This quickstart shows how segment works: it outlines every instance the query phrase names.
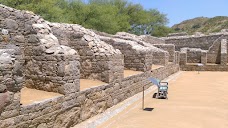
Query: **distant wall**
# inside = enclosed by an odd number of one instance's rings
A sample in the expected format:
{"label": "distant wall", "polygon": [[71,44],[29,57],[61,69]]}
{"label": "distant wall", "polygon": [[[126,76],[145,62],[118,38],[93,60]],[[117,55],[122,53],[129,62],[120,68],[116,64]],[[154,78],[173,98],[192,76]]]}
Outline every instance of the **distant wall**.
{"label": "distant wall", "polygon": [[[166,44],[174,44],[175,46],[176,51],[180,51],[180,49],[184,47],[195,48],[199,48],[203,50],[207,50],[212,46],[214,42],[220,38],[222,36],[224,36],[224,38],[228,38],[228,34],[218,33],[219,34],[214,34],[202,36],[186,36],[176,37],[172,37],[162,38],[164,39]],[[221,42],[221,39],[220,40]]]}
{"label": "distant wall", "polygon": [[[169,61],[169,56],[170,56],[168,51],[166,51],[162,49],[158,48],[153,45],[149,43],[143,42],[138,42],[139,44],[152,49],[153,51],[153,64],[158,65],[167,65]],[[165,45],[164,48],[165,49],[167,50]]]}
{"label": "distant wall", "polygon": [[182,71],[224,71],[222,72],[228,71],[228,66],[227,65],[223,65],[217,64],[219,65],[205,65],[201,67],[200,67],[196,65],[182,65],[180,66]]}
{"label": "distant wall", "polygon": [[[174,44],[177,51],[180,51],[180,49],[185,47],[190,48],[198,48],[204,50],[208,50],[207,55],[207,62],[210,63],[214,63],[219,64],[221,60],[220,55],[221,57],[221,40],[224,39],[228,39],[228,33],[224,32],[225,33],[213,33],[209,35],[204,35],[198,36],[194,35],[192,36],[168,37],[162,39],[165,39],[166,44]],[[194,55],[194,53],[190,52],[188,56],[189,60],[191,61],[190,57],[191,58],[192,56],[192,62],[198,63],[200,59],[199,57],[202,56],[198,53],[200,52],[194,52],[198,55]]]}
{"label": "distant wall", "polygon": [[201,63],[201,49],[197,49],[191,48],[192,49],[188,49],[187,52],[187,63]]}
{"label": "distant wall", "polygon": [[126,40],[118,38],[104,37],[100,37],[102,41],[103,41],[111,45],[115,48],[120,50],[124,56],[124,66],[127,70],[128,69],[139,71],[147,71],[151,69],[153,58],[152,49],[143,46],[133,41]]}
{"label": "distant wall", "polygon": [[165,44],[165,40],[155,37],[148,35],[141,35],[143,36],[139,36],[142,40],[142,41],[152,44]]}
{"label": "distant wall", "polygon": [[228,61],[227,56],[228,58],[227,53],[227,46],[228,48],[227,44],[227,40],[225,39],[224,38],[221,42],[221,63],[219,64],[223,65],[227,65],[228,62],[227,59]]}
{"label": "distant wall", "polygon": [[155,44],[152,46],[154,46],[168,52],[169,54],[169,62],[174,62],[175,60],[174,61],[175,57],[175,45],[171,44]]}

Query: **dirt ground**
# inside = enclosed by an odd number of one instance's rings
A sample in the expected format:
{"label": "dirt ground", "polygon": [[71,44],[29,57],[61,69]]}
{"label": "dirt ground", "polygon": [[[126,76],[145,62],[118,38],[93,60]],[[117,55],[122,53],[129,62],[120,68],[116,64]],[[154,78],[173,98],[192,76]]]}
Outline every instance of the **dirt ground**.
{"label": "dirt ground", "polygon": [[164,128],[228,128],[228,72],[200,72],[200,74],[197,72],[182,72],[182,74],[176,79],[169,81],[169,89],[168,100],[164,99],[152,99],[153,92],[145,97],[145,107],[154,109],[151,111],[142,111],[142,104],[141,100],[131,105],[126,109],[120,113],[99,126],[99,128]]}
{"label": "dirt ground", "polygon": [[124,70],[124,78],[135,75],[143,73],[144,72],[138,71],[128,70]]}
{"label": "dirt ground", "polygon": [[[89,88],[103,85],[108,84],[99,80],[95,80],[85,79],[80,79],[80,88],[81,92],[83,90],[85,90]],[[127,77],[134,75],[140,74],[144,72],[138,71],[128,70],[124,70],[124,78]]]}
{"label": "dirt ground", "polygon": [[51,92],[44,91],[40,90],[32,89],[24,87],[21,91],[21,101],[20,101],[22,105],[26,105],[41,101],[46,99],[55,98],[53,97],[63,96],[62,94]]}
{"label": "dirt ground", "polygon": [[[135,75],[143,73],[142,71],[126,70],[124,70],[124,78]],[[161,65],[152,65],[152,69],[151,67],[152,70],[157,69],[161,67],[165,67]]]}
{"label": "dirt ground", "polygon": [[85,90],[89,88],[103,85],[107,84],[107,83],[97,80],[84,79],[80,79],[80,88],[81,92],[83,90]]}
{"label": "dirt ground", "polygon": [[159,65],[152,65],[152,69],[151,67],[152,70],[157,69],[165,66]]}

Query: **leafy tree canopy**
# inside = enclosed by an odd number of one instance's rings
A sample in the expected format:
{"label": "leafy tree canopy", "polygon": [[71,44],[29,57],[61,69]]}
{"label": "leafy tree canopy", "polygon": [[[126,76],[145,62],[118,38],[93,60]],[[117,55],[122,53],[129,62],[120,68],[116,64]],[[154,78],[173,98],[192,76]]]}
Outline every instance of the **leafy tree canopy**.
{"label": "leafy tree canopy", "polygon": [[166,36],[172,30],[165,26],[168,22],[166,15],[161,13],[157,10],[154,9],[146,10],[139,4],[134,4],[125,0],[90,0],[87,2],[80,0],[0,0],[0,3],[18,9],[28,10],[40,15],[45,19],[49,21],[56,22],[61,22],[79,24],[87,28],[94,29],[96,30],[113,34],[120,31],[128,32],[139,35],[146,34],[150,34],[156,36]]}

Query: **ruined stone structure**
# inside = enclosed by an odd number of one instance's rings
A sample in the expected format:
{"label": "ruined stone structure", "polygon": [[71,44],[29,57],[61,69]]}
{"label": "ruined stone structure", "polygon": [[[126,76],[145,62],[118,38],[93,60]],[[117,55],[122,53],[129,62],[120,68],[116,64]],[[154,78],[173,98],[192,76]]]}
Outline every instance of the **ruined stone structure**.
{"label": "ruined stone structure", "polygon": [[[162,45],[162,43],[165,43],[164,40],[153,37],[143,36],[139,36],[123,32],[120,32],[115,35],[111,35],[103,33],[97,32],[101,37],[100,38],[106,42],[112,45],[118,49],[120,49],[122,53],[126,53],[124,55],[126,59],[130,59],[133,58],[132,62],[131,61],[129,60],[125,60],[125,62],[130,63],[128,62],[133,64],[127,65],[129,66],[125,68],[134,69],[138,69],[134,67],[131,67],[135,65],[133,63],[135,60],[136,64],[137,65],[141,64],[145,65],[140,67],[148,67],[143,69],[141,68],[140,71],[144,71],[146,70],[145,69],[150,69],[151,65],[152,64],[167,65],[169,61],[169,57],[170,55],[172,60],[172,53],[174,53],[174,49],[170,48],[172,49],[166,48],[170,46],[167,45]],[[132,49],[130,47],[133,49],[137,49],[140,51],[145,51],[144,54],[152,51],[152,55],[150,55],[146,57],[148,61],[140,62],[139,60],[140,56],[138,56],[138,59],[134,57],[127,57],[128,56],[132,56],[132,54],[129,54],[129,51],[131,52],[135,50],[130,50],[128,49]],[[120,48],[121,46],[119,45],[128,45],[128,47],[124,47]],[[155,47],[157,46],[160,46],[160,48]],[[135,54],[140,54],[136,52]],[[171,51],[171,54],[168,53]],[[153,61],[151,61],[152,59],[153,56]],[[128,51],[128,53],[125,52]]]}
{"label": "ruined stone structure", "polygon": [[65,24],[53,23],[49,23],[52,29],[53,33],[58,39],[60,43],[60,44],[68,46],[78,51],[78,52],[80,56],[80,63],[81,78],[98,79],[100,80],[108,83],[113,81],[117,79],[121,79],[123,76],[123,57],[121,53],[118,49],[114,49],[112,46],[107,44],[99,39],[97,35],[92,31],[75,24]]}
{"label": "ruined stone structure", "polygon": [[[212,33],[208,35],[199,34],[191,35],[174,34],[175,36],[166,37],[162,38],[165,42],[167,44],[173,44],[175,45],[175,49],[176,51],[180,51],[180,63],[182,66],[184,71],[185,70],[198,70],[197,65],[192,65],[188,68],[189,64],[186,63],[201,63],[205,65],[202,69],[203,70],[208,70],[217,71],[226,70],[227,66],[227,57],[228,59],[227,52],[226,54],[228,48],[227,45],[228,34],[226,30],[222,30],[221,32],[217,33]],[[219,65],[217,66],[210,66],[212,65]]]}
{"label": "ruined stone structure", "polygon": [[[20,128],[29,127],[70,127],[104,111],[108,108],[134,95],[142,90],[142,86],[148,87],[152,85],[147,79],[152,76],[161,79],[163,79],[176,72],[179,71],[178,56],[174,50],[173,45],[165,45],[165,41],[158,38],[148,36],[142,37],[124,33],[128,36],[119,33],[115,35],[110,35],[86,29],[79,25],[73,24],[55,23],[51,23],[30,12],[17,10],[0,4],[0,30],[0,102],[0,128],[11,127],[16,127]],[[22,93],[21,88],[28,88],[50,92],[59,93],[63,95],[40,101],[29,104],[21,104],[21,97]],[[80,79],[95,79],[108,83],[104,85],[91,88],[84,90],[80,90]],[[138,71],[143,71],[142,73],[124,78],[124,69],[128,69]],[[161,64],[166,66],[164,67],[151,71],[152,64]]]}
{"label": "ruined stone structure", "polygon": [[[204,35],[200,34],[192,36],[188,36],[184,34],[175,34],[170,37],[158,38],[147,35],[139,36],[123,32],[112,35],[83,28],[82,26],[76,24],[54,23],[49,22],[34,14],[32,12],[22,11],[0,5],[0,98],[0,128],[11,127],[24,128],[30,127],[34,128],[38,127],[47,128],[67,128],[77,124],[98,114],[126,99],[142,91],[142,86],[148,87],[153,86],[147,78],[152,77],[163,79],[179,71],[179,66],[183,70],[198,70],[197,63],[202,63],[206,65],[201,70],[228,71],[227,64],[227,43],[228,35],[226,30],[220,33],[209,35]],[[22,88],[27,88],[58,93],[62,95],[29,104],[21,104]],[[106,84],[89,88],[84,90],[80,90],[80,79],[94,79],[106,82]],[[142,72],[140,74],[129,76],[124,78],[124,69]],[[156,69],[151,69],[155,64],[163,66]]]}

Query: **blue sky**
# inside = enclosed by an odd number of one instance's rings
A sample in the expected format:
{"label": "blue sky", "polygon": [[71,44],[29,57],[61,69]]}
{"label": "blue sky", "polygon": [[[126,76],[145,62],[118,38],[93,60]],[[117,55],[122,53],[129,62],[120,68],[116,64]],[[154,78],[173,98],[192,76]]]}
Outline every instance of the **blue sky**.
{"label": "blue sky", "polygon": [[150,8],[159,10],[161,12],[165,14],[167,14],[167,18],[169,19],[169,23],[168,26],[172,26],[173,25],[181,22],[185,20],[203,16],[204,17],[224,16],[228,16],[228,0],[128,0],[134,3],[139,3],[144,6],[145,9],[150,9]]}

